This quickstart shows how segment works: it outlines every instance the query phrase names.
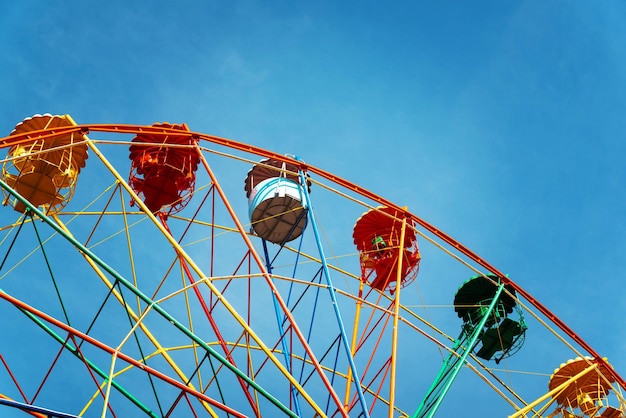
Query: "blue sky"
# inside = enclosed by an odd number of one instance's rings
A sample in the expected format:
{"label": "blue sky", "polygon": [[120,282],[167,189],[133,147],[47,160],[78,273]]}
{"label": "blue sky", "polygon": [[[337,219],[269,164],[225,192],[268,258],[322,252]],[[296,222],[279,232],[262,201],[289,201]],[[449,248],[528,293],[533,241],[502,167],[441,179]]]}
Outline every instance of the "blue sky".
{"label": "blue sky", "polygon": [[512,278],[558,315],[622,372],[626,373],[626,336],[620,326],[626,309],[622,272],[626,247],[624,184],[625,180],[626,130],[626,3],[621,1],[397,2],[373,2],[200,1],[66,2],[62,4],[26,0],[3,5],[0,35],[0,126],[7,135],[20,120],[37,113],[69,114],[79,123],[187,123],[192,130],[238,140],[277,152],[297,154],[308,163],[342,176],[402,206],[455,237]]}

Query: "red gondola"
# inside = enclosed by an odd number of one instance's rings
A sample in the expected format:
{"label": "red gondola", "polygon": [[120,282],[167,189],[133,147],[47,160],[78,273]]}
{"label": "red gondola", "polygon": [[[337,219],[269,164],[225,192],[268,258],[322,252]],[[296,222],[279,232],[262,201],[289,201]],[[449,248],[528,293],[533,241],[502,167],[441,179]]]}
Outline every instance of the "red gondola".
{"label": "red gondola", "polygon": [[[186,206],[195,186],[195,173],[200,160],[196,149],[191,146],[196,142],[190,135],[183,135],[142,133],[133,138],[129,157],[132,161],[129,183],[133,189],[144,201],[149,210],[154,213],[158,212],[165,206],[169,206],[168,213],[177,213]],[[186,124],[178,125],[174,124],[164,123],[151,126],[188,132]],[[181,147],[174,147],[170,145],[176,145]]]}
{"label": "red gondola", "polygon": [[403,242],[401,243],[401,235],[402,223],[401,214],[394,209],[386,207],[378,207],[363,214],[357,221],[354,227],[353,236],[354,242],[360,254],[360,261],[362,269],[362,281],[368,281],[370,286],[382,291],[388,289],[392,292],[395,288],[398,276],[399,257],[402,255],[400,278],[401,287],[405,286],[414,280],[417,274],[421,257],[418,249],[415,230],[413,223],[407,223]]}

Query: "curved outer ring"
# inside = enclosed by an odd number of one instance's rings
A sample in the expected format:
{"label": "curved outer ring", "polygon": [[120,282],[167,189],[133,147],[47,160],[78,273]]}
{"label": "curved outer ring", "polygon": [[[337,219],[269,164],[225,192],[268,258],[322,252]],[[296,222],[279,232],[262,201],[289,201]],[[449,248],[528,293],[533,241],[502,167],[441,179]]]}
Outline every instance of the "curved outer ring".
{"label": "curved outer ring", "polygon": [[179,136],[186,136],[260,156],[274,159],[295,165],[303,172],[313,173],[325,179],[337,184],[379,204],[396,210],[398,214],[412,220],[419,225],[488,271],[498,276],[503,283],[511,287],[534,307],[553,322],[561,330],[591,355],[600,366],[605,368],[620,386],[626,391],[626,380],[601,356],[584,340],[544,305],[513,281],[477,254],[439,229],[394,203],[376,194],[349,181],[314,166],[307,164],[301,160],[292,158],[251,145],[229,139],[192,131],[187,132],[172,128],[126,124],[83,124],[69,127],[58,127],[14,135],[0,139],[0,148],[40,139],[44,139],[74,132],[85,134],[92,132],[104,132],[126,134],[175,134]]}

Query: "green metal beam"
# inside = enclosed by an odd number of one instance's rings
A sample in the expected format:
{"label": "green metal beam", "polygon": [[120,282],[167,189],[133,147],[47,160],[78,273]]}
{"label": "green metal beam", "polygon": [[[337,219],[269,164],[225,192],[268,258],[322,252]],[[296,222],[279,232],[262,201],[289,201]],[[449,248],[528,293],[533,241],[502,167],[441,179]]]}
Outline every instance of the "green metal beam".
{"label": "green metal beam", "polygon": [[[444,363],[433,383],[424,398],[411,418],[432,418],[435,414],[441,403],[448,392],[453,382],[477,343],[478,339],[482,333],[486,322],[499,300],[500,295],[504,288],[504,284],[500,283],[496,292],[488,308],[480,322],[474,329],[471,334],[467,334],[464,329],[456,341],[452,351]],[[457,350],[464,350],[460,356]]]}
{"label": "green metal beam", "polygon": [[64,230],[45,214],[7,184],[4,180],[0,179],[0,186],[24,205],[70,243],[118,281],[121,284],[128,289],[149,306],[149,309],[153,309],[176,328],[201,347],[209,354],[221,363],[229,370],[242,379],[269,401],[290,417],[297,418],[297,415],[257,383],[222,356],[220,354],[187,328],[173,316],[164,309],[156,302],[142,292],[89,249]]}
{"label": "green metal beam", "polygon": [[[48,326],[40,319],[31,313],[23,309],[17,308],[66,349],[82,361],[83,361],[96,373],[101,377],[108,381],[111,380],[111,385],[150,417],[159,418],[159,415],[155,414],[149,407],[145,405],[118,383],[87,358],[75,347]],[[0,292],[7,294],[1,288]]]}

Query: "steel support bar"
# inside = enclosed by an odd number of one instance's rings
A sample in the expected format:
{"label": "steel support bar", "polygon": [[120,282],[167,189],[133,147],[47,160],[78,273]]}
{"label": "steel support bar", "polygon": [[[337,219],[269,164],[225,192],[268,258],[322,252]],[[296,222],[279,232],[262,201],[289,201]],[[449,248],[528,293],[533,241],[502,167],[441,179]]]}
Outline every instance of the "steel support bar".
{"label": "steel support bar", "polygon": [[216,359],[237,376],[241,378],[260,393],[264,397],[288,415],[295,417],[297,416],[277,399],[244,373],[233,365],[230,362],[188,329],[179,321],[165,310],[155,301],[143,293],[114,269],[97,256],[89,249],[77,240],[58,225],[50,218],[9,186],[2,180],[0,180],[0,186],[23,204],[43,221],[80,251],[91,259],[101,268],[113,277],[121,284],[127,288],[152,309],[168,321],[176,328],[201,347],[209,354]]}
{"label": "steel support bar", "polygon": [[[386,199],[342,178],[298,160],[299,169],[315,174],[370,200],[397,210],[413,220],[419,225],[452,247],[471,260],[499,277],[506,284],[512,287],[516,292],[556,325],[560,329],[585,350],[598,362],[604,366],[622,389],[626,390],[626,380],[601,356],[584,340],[544,305],[517,284],[508,278],[501,272],[471,250],[431,224]],[[127,134],[137,134],[141,133],[186,135],[219,145],[260,156],[294,164],[294,160],[281,154],[276,153],[238,141],[196,132],[176,130],[160,127],[123,124],[86,124],[75,126],[36,131],[0,138],[0,148],[6,147],[26,142],[67,134],[73,132],[80,132],[85,134],[91,131]]]}
{"label": "steel support bar", "polygon": [[[276,296],[276,300],[279,304],[285,315],[291,324],[293,330],[303,347],[322,382],[329,392],[336,405],[341,409],[341,401],[338,397],[316,356],[299,327],[295,319],[271,279],[271,277],[267,271],[261,258],[255,249],[242,224],[233,209],[204,156],[201,151],[200,147],[196,143],[196,148],[202,164],[210,177],[215,187],[244,241],[248,247],[251,255],[261,272],[263,277],[270,288]],[[325,415],[319,406],[309,396],[304,389],[288,372],[286,376],[290,381],[307,400],[320,416]],[[283,365],[276,361],[276,366],[287,372]],[[264,351],[267,349],[260,340],[256,340]],[[349,418],[345,411],[340,410],[343,417]],[[254,339],[255,335],[251,329],[248,331]],[[272,361],[276,360],[274,356],[271,356]],[[226,305],[226,300],[221,301]]]}
{"label": "steel support bar", "polygon": [[[286,365],[290,373],[293,374],[291,357],[292,355],[287,343],[286,332],[283,325],[283,318],[281,318],[281,314],[280,307],[275,294],[272,292],[272,297],[281,343]],[[266,267],[269,274],[272,275],[272,266],[268,250],[266,241],[262,240],[263,249],[266,262]],[[292,397],[296,411],[299,416],[302,416],[300,404],[295,387],[292,384],[291,389]]]}
{"label": "steel support bar", "polygon": [[34,405],[24,403],[4,398],[0,398],[0,405],[3,405],[19,409],[24,411],[42,414],[49,418],[79,418],[78,416],[64,413],[41,407]]}
{"label": "steel support bar", "polygon": [[[154,418],[158,418],[158,415],[154,413],[151,409],[142,403],[122,386],[113,379],[113,377],[108,375],[96,365],[82,354],[77,347],[73,347],[67,340],[63,338],[49,327],[39,318],[26,310],[17,308],[54,339],[62,345],[66,349],[75,356],[82,361],[92,370],[101,377],[107,381],[111,381],[113,387],[139,408],[148,415]],[[1,288],[0,293],[5,293]]]}
{"label": "steel support bar", "polygon": [[351,350],[350,344],[347,336],[336,296],[335,288],[333,284],[323,248],[319,231],[312,207],[311,201],[304,172],[300,171],[299,174],[303,192],[308,210],[309,216],[314,233],[316,242],[328,288],[337,322],[340,329],[340,333],[341,339],[355,384],[363,415],[367,418],[369,418],[369,413],[363,392],[360,378]]}
{"label": "steel support bar", "polygon": [[[460,337],[458,341],[455,345],[456,349],[460,349],[464,351],[459,357],[455,349],[444,363],[437,377],[431,387],[411,418],[432,418],[449,390],[452,384],[473,348],[477,343],[479,337],[482,333],[486,322],[494,309],[504,288],[504,283],[500,283],[494,297],[479,324],[473,329],[471,334],[467,338]],[[454,357],[452,364],[448,361],[453,357]],[[464,330],[461,335],[466,335]],[[468,344],[462,344],[465,340]],[[433,402],[430,401],[434,397]]]}

